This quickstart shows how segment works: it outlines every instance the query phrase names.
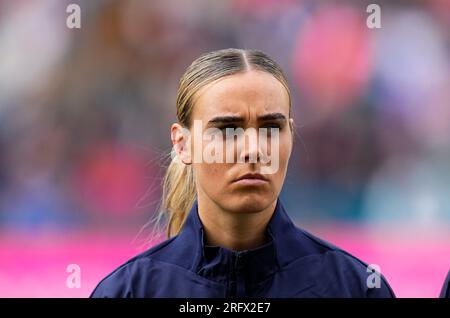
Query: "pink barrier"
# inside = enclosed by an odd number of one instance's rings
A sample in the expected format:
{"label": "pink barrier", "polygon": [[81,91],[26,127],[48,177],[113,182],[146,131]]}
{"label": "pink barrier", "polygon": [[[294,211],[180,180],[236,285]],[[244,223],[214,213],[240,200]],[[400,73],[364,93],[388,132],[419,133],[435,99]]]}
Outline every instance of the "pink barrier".
{"label": "pink barrier", "polygon": [[[135,233],[109,234],[79,233],[50,233],[44,234],[3,233],[0,237],[0,297],[87,297],[102,278],[128,259],[146,249],[132,242]],[[450,235],[438,232],[431,232],[407,236],[397,231],[368,231],[361,227],[350,225],[308,227],[309,231],[331,242],[367,262],[379,265],[398,297],[437,297],[450,264]],[[80,269],[80,288],[69,288],[67,282],[69,275],[67,268],[69,264],[77,264]]]}

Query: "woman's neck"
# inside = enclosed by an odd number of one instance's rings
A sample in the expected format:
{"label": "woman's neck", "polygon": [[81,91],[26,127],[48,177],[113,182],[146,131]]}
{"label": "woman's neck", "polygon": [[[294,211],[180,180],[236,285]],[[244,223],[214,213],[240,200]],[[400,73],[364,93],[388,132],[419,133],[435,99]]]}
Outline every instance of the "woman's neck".
{"label": "woman's neck", "polygon": [[266,232],[267,225],[275,209],[276,200],[264,210],[258,212],[246,213],[245,211],[233,212],[224,210],[212,201],[207,199],[203,200],[199,197],[198,204],[198,212],[205,231],[207,244],[210,245],[219,246],[236,251],[248,250],[256,248],[267,242]]}

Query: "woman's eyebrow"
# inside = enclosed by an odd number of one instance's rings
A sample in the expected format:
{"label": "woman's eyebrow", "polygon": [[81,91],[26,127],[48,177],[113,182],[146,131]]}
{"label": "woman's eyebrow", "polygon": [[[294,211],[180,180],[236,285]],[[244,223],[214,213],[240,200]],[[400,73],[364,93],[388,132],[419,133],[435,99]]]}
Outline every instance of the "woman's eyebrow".
{"label": "woman's eyebrow", "polygon": [[263,121],[278,120],[282,121],[286,120],[286,116],[281,113],[268,113],[270,114],[261,115],[263,116],[258,116],[258,121]]}
{"label": "woman's eyebrow", "polygon": [[219,124],[234,123],[244,122],[244,118],[240,116],[217,116],[208,121],[207,126],[211,126],[215,124]]}
{"label": "woman's eyebrow", "polygon": [[[243,117],[239,116],[217,116],[208,121],[208,126],[210,126],[216,124],[237,123],[244,122],[245,120]],[[268,121],[275,120],[282,121],[286,120],[286,116],[281,113],[270,113],[259,116],[258,116],[257,120],[260,121]]]}

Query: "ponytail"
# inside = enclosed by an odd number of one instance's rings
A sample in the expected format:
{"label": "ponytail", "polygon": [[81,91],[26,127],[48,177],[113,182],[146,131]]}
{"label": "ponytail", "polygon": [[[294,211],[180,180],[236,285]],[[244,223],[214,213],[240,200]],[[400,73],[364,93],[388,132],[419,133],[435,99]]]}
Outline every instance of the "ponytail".
{"label": "ponytail", "polygon": [[168,214],[167,232],[167,236],[170,237],[177,235],[183,226],[189,212],[196,198],[196,190],[194,181],[192,165],[185,165],[172,149],[172,160],[169,165],[165,174],[163,184],[163,197],[161,211],[160,213]]}

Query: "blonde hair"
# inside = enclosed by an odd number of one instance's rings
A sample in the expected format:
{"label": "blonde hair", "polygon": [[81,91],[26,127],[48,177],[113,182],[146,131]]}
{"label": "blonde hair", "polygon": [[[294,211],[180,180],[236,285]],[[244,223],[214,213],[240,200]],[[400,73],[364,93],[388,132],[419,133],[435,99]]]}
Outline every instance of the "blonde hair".
{"label": "blonde hair", "polygon": [[[289,94],[289,116],[290,118],[291,102],[290,92],[286,78],[278,64],[263,52],[256,50],[249,50],[229,48],[210,52],[202,55],[192,62],[180,79],[176,100],[177,120],[184,127],[189,129],[191,125],[191,116],[194,104],[194,97],[201,88],[210,83],[223,77],[251,70],[259,70],[264,71],[272,75],[283,84]],[[192,165],[185,165],[172,150],[172,160],[167,169],[163,183],[163,195],[159,214],[159,218],[166,216],[168,220],[166,233],[169,238],[178,234],[182,228],[189,212],[197,196]]]}

